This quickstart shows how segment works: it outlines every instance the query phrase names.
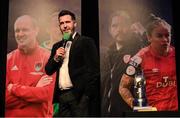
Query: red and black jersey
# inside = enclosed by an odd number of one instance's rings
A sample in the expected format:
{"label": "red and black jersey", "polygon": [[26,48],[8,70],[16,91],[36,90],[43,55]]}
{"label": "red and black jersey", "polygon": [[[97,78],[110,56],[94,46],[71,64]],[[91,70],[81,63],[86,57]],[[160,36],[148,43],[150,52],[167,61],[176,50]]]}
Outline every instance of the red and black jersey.
{"label": "red and black jersey", "polygon": [[176,70],[175,55],[175,51],[174,47],[170,47],[169,53],[168,56],[160,56],[153,52],[150,46],[147,47],[142,49],[136,54],[142,58],[142,61],[141,66],[144,72],[145,77],[146,81],[146,94],[148,102],[148,105],[152,106],[157,108],[158,111],[173,111],[178,110],[178,106],[177,89]]}

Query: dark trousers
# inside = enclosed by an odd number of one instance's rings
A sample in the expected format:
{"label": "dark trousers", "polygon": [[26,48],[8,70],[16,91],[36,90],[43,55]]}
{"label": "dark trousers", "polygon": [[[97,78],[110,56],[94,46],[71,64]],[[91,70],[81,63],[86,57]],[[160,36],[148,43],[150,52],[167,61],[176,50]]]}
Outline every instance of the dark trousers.
{"label": "dark trousers", "polygon": [[75,96],[74,95],[71,90],[65,90],[64,92],[63,90],[59,97],[59,115],[60,117],[63,116],[61,117],[66,116],[88,116],[88,98],[87,98],[83,96],[81,99],[82,100],[77,100]]}

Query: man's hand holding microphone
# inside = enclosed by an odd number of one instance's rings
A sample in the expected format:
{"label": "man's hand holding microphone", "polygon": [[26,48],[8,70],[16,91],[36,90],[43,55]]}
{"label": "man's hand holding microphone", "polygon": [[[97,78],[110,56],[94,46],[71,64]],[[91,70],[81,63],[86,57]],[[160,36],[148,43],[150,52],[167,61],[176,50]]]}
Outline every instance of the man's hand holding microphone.
{"label": "man's hand holding microphone", "polygon": [[62,46],[57,49],[56,52],[54,59],[56,62],[62,61],[65,57],[65,47],[67,42],[70,38],[70,34],[68,33],[64,33],[63,36],[63,41],[64,41]]}

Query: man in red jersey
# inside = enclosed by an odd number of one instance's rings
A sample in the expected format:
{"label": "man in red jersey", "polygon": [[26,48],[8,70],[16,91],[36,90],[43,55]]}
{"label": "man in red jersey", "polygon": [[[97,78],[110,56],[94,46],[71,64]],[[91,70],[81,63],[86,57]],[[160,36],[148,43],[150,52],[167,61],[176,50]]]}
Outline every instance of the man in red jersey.
{"label": "man in red jersey", "polygon": [[[147,27],[147,36],[151,44],[147,47],[142,49],[131,60],[131,63],[132,61],[136,64],[132,64],[132,63],[128,66],[126,70],[126,73],[122,76],[119,88],[119,92],[123,98],[129,106],[133,107],[133,104],[134,98],[130,91],[129,92],[129,87],[133,85],[134,80],[134,76],[136,72],[137,68],[138,63],[139,64],[144,73],[145,78],[146,82],[146,93],[148,105],[152,106],[157,108],[158,111],[177,111],[178,109],[177,87],[176,73],[175,56],[175,50],[173,46],[170,46],[171,40],[171,27],[167,22],[160,18],[153,15],[151,17],[152,22],[151,20]],[[140,62],[136,63],[138,58]]]}
{"label": "man in red jersey", "polygon": [[33,117],[31,116],[40,117],[52,117],[53,110],[52,101],[53,92],[54,84],[54,77],[49,76],[45,74],[45,72],[44,67],[48,59],[50,52],[40,47],[39,46],[37,41],[38,29],[35,19],[28,15],[24,15],[19,17],[18,17],[14,24],[15,38],[18,45],[18,48],[14,50],[7,55],[7,60],[6,87],[6,95],[5,112],[5,116],[8,117],[23,117]]}

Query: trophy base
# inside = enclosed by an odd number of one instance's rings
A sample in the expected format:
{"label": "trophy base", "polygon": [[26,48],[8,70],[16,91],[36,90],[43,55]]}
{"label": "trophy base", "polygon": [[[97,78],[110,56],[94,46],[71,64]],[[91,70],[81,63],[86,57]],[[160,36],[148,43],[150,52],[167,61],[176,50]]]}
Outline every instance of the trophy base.
{"label": "trophy base", "polygon": [[134,112],[140,112],[153,111],[157,111],[156,107],[148,106],[141,106],[143,107],[138,106],[134,106],[133,109]]}

